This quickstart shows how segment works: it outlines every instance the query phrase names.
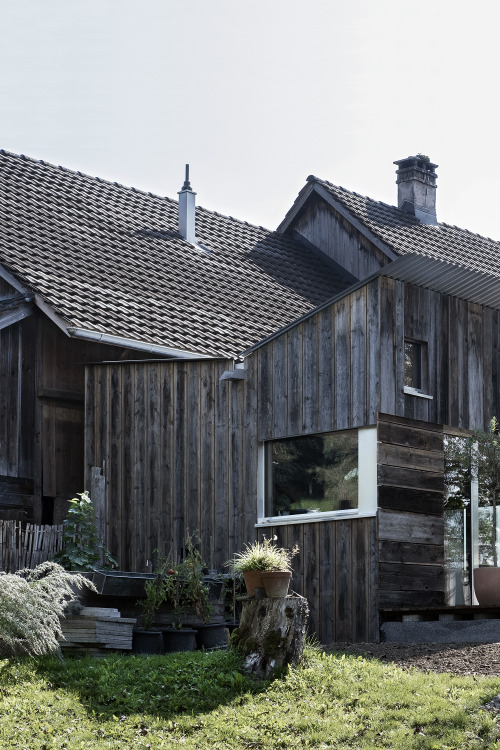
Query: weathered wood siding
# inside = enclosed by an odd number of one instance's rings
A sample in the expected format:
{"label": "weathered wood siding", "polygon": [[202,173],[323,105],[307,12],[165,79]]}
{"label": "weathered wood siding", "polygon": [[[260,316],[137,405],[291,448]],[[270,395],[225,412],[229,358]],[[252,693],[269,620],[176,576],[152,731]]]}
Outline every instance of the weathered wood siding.
{"label": "weathered wood siding", "polygon": [[43,502],[49,503],[51,519],[60,524],[66,513],[68,499],[84,489],[84,362],[116,357],[118,350],[91,342],[70,339],[42,314],[37,311],[22,321],[0,329],[0,516],[41,521]]}
{"label": "weathered wood siding", "polygon": [[297,543],[300,553],[294,558],[291,588],[307,598],[310,610],[309,629],[325,644],[337,641],[355,642],[379,641],[379,625],[377,603],[376,525],[376,518],[358,518],[358,519],[276,526],[265,531],[267,538],[277,535],[277,543],[292,549]]}
{"label": "weathered wood siding", "polygon": [[257,358],[258,376],[258,437],[262,440],[352,428],[374,424],[379,406],[381,386],[380,380],[379,287],[375,280],[292,328],[256,351],[251,359]]}
{"label": "weathered wood siding", "polygon": [[[227,361],[177,361],[87,366],[86,396],[86,477],[94,465],[102,468],[106,485],[106,542],[123,569],[142,570],[158,552],[181,551],[187,532],[199,531],[203,555],[209,564],[219,568],[237,551],[256,538],[258,443],[273,439],[377,424],[379,411],[390,416],[379,421],[379,519],[355,519],[284,525],[271,530],[291,546],[296,540],[301,548],[294,587],[310,599],[313,627],[324,641],[334,638],[365,640],[375,637],[377,602],[383,607],[442,602],[442,429],[434,425],[418,426],[416,420],[465,427],[486,424],[499,405],[499,317],[496,312],[380,276],[267,342],[245,359],[245,379],[238,382],[220,381],[220,375],[233,364]],[[427,342],[429,400],[404,393],[404,336]]]}
{"label": "weathered wood siding", "polygon": [[378,424],[378,503],[379,607],[383,609],[410,606],[436,606],[444,604],[444,529],[443,508],[444,472],[443,428],[439,425],[380,414]]}
{"label": "weathered wood siding", "polygon": [[389,261],[388,256],[378,248],[359,232],[349,222],[317,196],[312,196],[300,216],[294,223],[293,229],[357,279],[363,279],[368,277],[379,269]]}
{"label": "weathered wood siding", "polygon": [[126,570],[143,570],[159,554],[182,554],[187,534],[198,532],[201,539],[201,553],[208,564],[220,568],[246,542],[255,539],[257,462],[257,446],[255,421],[245,415],[245,401],[254,403],[255,395],[251,380],[232,382],[219,380],[224,370],[232,368],[232,363],[220,360],[205,360],[93,366],[87,368],[87,429],[86,464],[88,473],[93,465],[102,467],[106,480],[106,544],[118,558],[120,567]]}

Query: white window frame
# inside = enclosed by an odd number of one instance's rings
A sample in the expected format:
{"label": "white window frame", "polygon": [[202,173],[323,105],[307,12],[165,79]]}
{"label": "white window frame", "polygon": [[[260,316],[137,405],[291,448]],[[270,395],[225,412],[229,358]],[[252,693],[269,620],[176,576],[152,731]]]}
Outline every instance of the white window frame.
{"label": "white window frame", "polygon": [[327,520],[338,520],[371,516],[375,516],[377,511],[377,426],[358,428],[358,507],[354,509],[322,512],[313,512],[305,514],[293,514],[286,516],[265,516],[265,442],[260,443],[258,450],[258,487],[257,491],[258,507],[258,519],[255,527],[262,527],[320,522]]}

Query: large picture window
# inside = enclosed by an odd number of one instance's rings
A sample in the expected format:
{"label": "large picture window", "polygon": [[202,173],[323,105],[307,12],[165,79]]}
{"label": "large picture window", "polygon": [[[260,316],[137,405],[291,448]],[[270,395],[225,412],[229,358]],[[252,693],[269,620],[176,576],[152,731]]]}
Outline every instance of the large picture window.
{"label": "large picture window", "polygon": [[358,430],[350,430],[324,434],[290,438],[266,443],[265,482],[265,514],[269,517],[351,510],[358,508]]}

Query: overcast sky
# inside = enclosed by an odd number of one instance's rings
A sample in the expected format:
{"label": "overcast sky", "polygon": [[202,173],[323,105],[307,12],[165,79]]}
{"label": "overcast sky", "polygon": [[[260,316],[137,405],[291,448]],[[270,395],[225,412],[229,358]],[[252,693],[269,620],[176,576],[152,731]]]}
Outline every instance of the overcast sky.
{"label": "overcast sky", "polygon": [[2,39],[0,47],[0,147],[173,198],[183,183],[185,163],[190,163],[192,185],[200,205],[270,228],[277,227],[310,173],[389,204],[397,201],[393,160],[421,152],[438,164],[437,220],[442,220],[500,240],[500,160],[498,110],[499,77],[498,4],[492,0],[468,3],[458,0],[131,0],[0,0]]}

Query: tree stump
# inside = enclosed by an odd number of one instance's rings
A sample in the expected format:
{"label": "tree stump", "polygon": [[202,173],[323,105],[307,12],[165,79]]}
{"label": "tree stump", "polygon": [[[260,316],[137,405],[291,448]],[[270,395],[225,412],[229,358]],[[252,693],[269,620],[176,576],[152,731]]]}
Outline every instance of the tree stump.
{"label": "tree stump", "polygon": [[288,664],[295,664],[299,662],[302,655],[309,611],[307,600],[297,594],[285,597],[243,600],[240,624],[234,640],[236,644],[245,654],[245,669],[261,677],[268,677],[273,670]]}

